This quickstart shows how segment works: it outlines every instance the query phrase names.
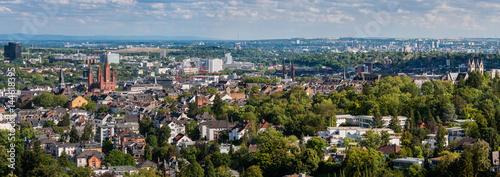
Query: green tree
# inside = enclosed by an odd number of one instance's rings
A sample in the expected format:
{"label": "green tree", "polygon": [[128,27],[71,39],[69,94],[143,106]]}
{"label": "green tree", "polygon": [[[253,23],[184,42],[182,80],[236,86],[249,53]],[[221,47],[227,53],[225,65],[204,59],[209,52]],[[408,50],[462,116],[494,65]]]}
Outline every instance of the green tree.
{"label": "green tree", "polygon": [[216,177],[215,170],[213,163],[209,160],[207,160],[207,164],[205,168],[205,177]]}
{"label": "green tree", "polygon": [[402,129],[400,123],[398,119],[398,115],[393,115],[391,119],[389,124],[389,128],[393,130],[395,133],[399,133],[403,130],[400,129]]}
{"label": "green tree", "polygon": [[445,122],[456,120],[458,116],[457,116],[455,112],[455,108],[453,104],[447,104],[444,110],[442,118],[442,121]]}
{"label": "green tree", "polygon": [[143,136],[150,135],[154,135],[154,130],[153,125],[150,118],[148,117],[144,117],[139,123],[139,128],[140,134],[145,135]]}
{"label": "green tree", "polygon": [[101,114],[102,113],[109,113],[110,109],[107,105],[102,105],[104,106],[100,106],[97,111],[97,113]]}
{"label": "green tree", "polygon": [[70,132],[69,133],[70,139],[70,143],[78,143],[80,141],[80,137],[77,131],[75,126],[73,125]]}
{"label": "green tree", "polygon": [[70,125],[70,118],[68,113],[66,113],[61,121],[58,122],[57,126],[61,127],[65,127]]}
{"label": "green tree", "polygon": [[472,160],[473,156],[471,150],[467,150],[467,149],[463,151],[463,152],[460,156],[459,160],[458,161],[458,170],[457,172],[458,176],[463,177],[469,177],[474,175],[474,168]]}
{"label": "green tree", "polygon": [[107,138],[103,141],[102,148],[102,153],[103,151],[106,155],[107,154],[114,149],[113,146],[113,142],[111,141]]}
{"label": "green tree", "polygon": [[7,166],[11,164],[10,163],[8,159],[9,157],[10,159],[9,153],[7,153],[8,149],[4,147],[6,146],[0,145],[0,176],[7,176],[11,171],[11,169]]}
{"label": "green tree", "polygon": [[215,169],[215,173],[217,177],[232,177],[232,174],[230,170],[232,170],[229,167],[225,166],[221,166]]}
{"label": "green tree", "polygon": [[55,127],[55,124],[53,120],[48,120],[44,122],[43,127]]}
{"label": "green tree", "polygon": [[382,116],[378,110],[374,113],[374,115],[372,125],[373,128],[382,128],[383,126]]}
{"label": "green tree", "polygon": [[158,147],[158,141],[156,136],[154,135],[148,135],[146,139],[146,143],[153,147]]}
{"label": "green tree", "polygon": [[59,157],[58,160],[58,164],[65,168],[72,167],[74,164],[69,161],[68,160],[68,156],[64,150]]}
{"label": "green tree", "polygon": [[145,159],[151,161],[152,159],[152,153],[151,148],[149,144],[146,144],[144,151],[145,157]]}
{"label": "green tree", "polygon": [[381,130],[380,135],[381,140],[380,145],[387,144],[391,143],[390,142],[390,134],[386,131],[382,131]]}
{"label": "green tree", "polygon": [[381,139],[379,134],[373,130],[367,130],[366,133],[361,136],[361,140],[359,142],[360,145],[369,148],[374,149],[378,148],[381,144]]}
{"label": "green tree", "polygon": [[354,147],[347,151],[347,155],[344,163],[345,167],[344,169],[348,174],[348,176],[360,176],[370,174],[375,174],[381,167],[384,161],[384,157],[382,153],[373,149],[364,150],[360,148]]}
{"label": "green tree", "polygon": [[168,140],[171,136],[171,130],[169,126],[167,125],[162,126],[159,130],[158,128],[157,133],[156,135],[158,139],[158,144],[160,144],[160,146],[163,142],[168,141]]}
{"label": "green tree", "polygon": [[213,163],[215,168],[217,168],[221,166],[226,166],[230,165],[230,160],[231,162],[229,155],[225,153],[222,153],[218,151],[217,151],[212,154],[210,159]]}
{"label": "green tree", "polygon": [[168,96],[164,98],[164,102],[167,103],[175,103],[177,100],[174,98],[170,96]]}
{"label": "green tree", "polygon": [[446,150],[445,143],[448,141],[446,137],[444,137],[448,134],[448,130],[445,128],[441,126],[438,129],[436,136],[436,146],[434,150],[435,157],[436,156],[442,152]]}
{"label": "green tree", "polygon": [[188,123],[187,123],[185,127],[187,135],[193,140],[199,140],[200,138],[200,132],[197,121],[193,120]]}
{"label": "green tree", "polygon": [[89,97],[85,97],[85,98],[87,101],[87,103],[83,105],[82,106],[83,109],[87,111],[95,112],[96,110],[97,105],[96,102],[95,102]]}
{"label": "green tree", "polygon": [[190,102],[192,103],[188,103],[188,112],[187,116],[190,117],[196,117],[196,116],[199,112],[199,108],[196,102]]}
{"label": "green tree", "polygon": [[471,150],[472,156],[472,163],[474,174],[474,176],[477,176],[479,171],[482,171],[489,168],[490,164],[488,161],[489,151],[489,146],[485,143],[481,141],[479,141],[475,143],[474,144],[470,149],[467,150]]}
{"label": "green tree", "polygon": [[139,168],[137,173],[135,174],[127,174],[123,177],[162,177],[161,171],[153,167],[141,167],[143,168]]}
{"label": "green tree", "polygon": [[420,164],[412,164],[408,169],[408,176],[413,177],[425,177],[426,175],[426,170],[423,168],[422,168]]}
{"label": "green tree", "polygon": [[214,103],[212,109],[212,111],[216,117],[220,118],[221,114],[222,116],[223,111],[224,103],[219,95],[218,94],[215,96]]}
{"label": "green tree", "polygon": [[307,141],[306,146],[308,148],[310,148],[318,152],[318,155],[322,155],[323,150],[324,152],[323,147],[325,147],[327,145],[326,140],[320,137],[313,137]]}
{"label": "green tree", "polygon": [[258,167],[260,166],[257,166],[253,165],[246,169],[245,170],[242,174],[242,177],[263,177],[262,170]]}
{"label": "green tree", "polygon": [[194,163],[189,164],[185,169],[181,171],[182,175],[180,176],[191,177],[204,177],[204,171],[201,167],[197,162],[192,162]]}
{"label": "green tree", "polygon": [[94,134],[92,130],[93,128],[92,129],[93,125],[91,124],[87,124],[84,129],[84,131],[81,138],[82,141],[88,141],[92,139],[90,138],[92,138]]}
{"label": "green tree", "polygon": [[118,150],[113,150],[109,152],[105,159],[105,162],[110,164],[112,166],[121,166],[130,165],[135,167],[136,163],[135,164],[135,159],[129,154],[123,153],[122,151]]}
{"label": "green tree", "polygon": [[92,167],[86,166],[88,167],[73,167],[68,171],[68,175],[74,177],[90,177],[95,175],[94,170],[93,171]]}

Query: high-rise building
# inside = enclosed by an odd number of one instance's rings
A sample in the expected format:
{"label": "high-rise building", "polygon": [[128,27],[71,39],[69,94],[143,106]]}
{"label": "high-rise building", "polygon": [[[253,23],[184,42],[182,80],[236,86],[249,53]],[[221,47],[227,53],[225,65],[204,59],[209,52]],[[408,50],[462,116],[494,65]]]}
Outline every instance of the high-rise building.
{"label": "high-rise building", "polygon": [[120,58],[119,54],[115,53],[108,52],[108,53],[101,54],[100,57],[100,61],[101,63],[105,63],[107,58],[109,63],[114,63],[119,64]]}
{"label": "high-rise building", "polygon": [[212,60],[207,60],[208,64],[208,69],[207,67],[208,72],[212,73],[214,72],[218,72],[222,70],[223,70],[223,61],[220,59],[210,59]]}
{"label": "high-rise building", "polygon": [[65,89],[66,87],[64,79],[64,72],[62,66],[61,67],[59,81],[60,82],[59,85],[59,89]]}
{"label": "high-rise building", "polygon": [[13,42],[9,42],[8,45],[4,46],[4,59],[7,60],[20,60],[22,59],[21,52],[21,44],[19,43]]}
{"label": "high-rise building", "polygon": [[166,58],[167,54],[167,51],[165,50],[161,50],[160,53],[160,58]]}
{"label": "high-rise building", "polygon": [[225,63],[228,64],[232,64],[233,63],[233,59],[232,58],[231,53],[226,53],[225,56]]}

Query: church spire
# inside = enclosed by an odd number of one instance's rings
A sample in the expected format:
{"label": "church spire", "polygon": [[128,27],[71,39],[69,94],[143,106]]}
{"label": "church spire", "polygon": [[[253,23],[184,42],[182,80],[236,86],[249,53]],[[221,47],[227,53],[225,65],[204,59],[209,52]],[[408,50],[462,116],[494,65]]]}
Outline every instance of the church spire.
{"label": "church spire", "polygon": [[61,63],[60,78],[59,76],[60,86],[59,84],[60,88],[60,89],[64,89],[65,87],[65,83],[64,78],[63,67]]}

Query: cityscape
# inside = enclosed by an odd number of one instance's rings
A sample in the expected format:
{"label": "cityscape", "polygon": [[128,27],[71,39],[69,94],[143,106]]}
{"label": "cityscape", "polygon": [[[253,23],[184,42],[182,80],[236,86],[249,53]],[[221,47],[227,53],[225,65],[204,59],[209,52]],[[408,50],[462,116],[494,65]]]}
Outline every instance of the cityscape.
{"label": "cityscape", "polygon": [[447,1],[432,2],[425,0],[395,1],[295,1],[285,2],[270,0],[198,0],[173,2],[135,0],[89,1],[40,1],[15,0],[0,2],[0,26],[10,26],[0,29],[0,176],[16,177],[53,176],[70,177],[355,177],[375,176],[442,177],[500,176],[500,41],[497,2]]}

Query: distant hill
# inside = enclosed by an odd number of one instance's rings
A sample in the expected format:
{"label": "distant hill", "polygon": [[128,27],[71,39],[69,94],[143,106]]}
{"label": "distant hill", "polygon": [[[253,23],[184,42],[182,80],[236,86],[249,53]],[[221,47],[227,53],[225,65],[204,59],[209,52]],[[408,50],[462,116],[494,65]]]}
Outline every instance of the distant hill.
{"label": "distant hill", "polygon": [[59,35],[39,34],[41,35],[25,34],[21,34],[18,33],[14,34],[0,34],[0,41],[87,41],[117,40],[151,40],[155,41],[172,40],[216,40],[218,39],[200,37],[192,36],[161,36],[157,35],[145,36],[110,36],[106,35],[88,36],[79,36]]}

